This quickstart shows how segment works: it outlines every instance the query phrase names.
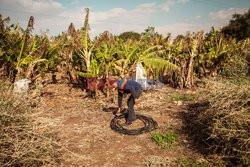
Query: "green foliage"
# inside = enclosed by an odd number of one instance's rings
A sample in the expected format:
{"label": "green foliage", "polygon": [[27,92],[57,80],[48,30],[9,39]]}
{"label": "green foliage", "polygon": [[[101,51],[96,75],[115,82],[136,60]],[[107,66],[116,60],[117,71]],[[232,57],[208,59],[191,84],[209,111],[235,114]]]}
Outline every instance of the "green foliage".
{"label": "green foliage", "polygon": [[225,60],[225,57],[222,57],[227,53],[229,49],[229,45],[226,43],[224,38],[220,32],[215,30],[212,26],[212,28],[211,30],[206,36],[206,41],[204,44],[204,48],[207,54],[206,58],[208,61],[208,63],[211,63],[218,64],[220,60]]}
{"label": "green foliage", "polygon": [[167,74],[173,71],[178,70],[178,66],[177,66],[170,62],[161,58],[159,58],[155,57],[155,58],[146,57],[142,59],[142,62],[145,64],[146,68],[150,69],[154,69],[155,74],[156,78],[158,76],[160,76],[160,74],[165,75],[163,74]]}
{"label": "green foliage", "polygon": [[186,95],[175,95],[170,97],[171,100],[174,101],[192,101],[196,99],[196,96],[192,95],[184,94]]}
{"label": "green foliage", "polygon": [[173,144],[178,141],[179,137],[180,136],[174,133],[170,132],[165,131],[167,132],[161,132],[163,133],[158,132],[154,133],[151,135],[151,139],[157,144],[163,148],[165,149],[169,149],[172,148]]}
{"label": "green foliage", "polygon": [[158,34],[159,33],[155,31],[155,27],[148,26],[144,31],[142,34],[143,36],[152,37],[157,37],[162,35]]}
{"label": "green foliage", "polygon": [[249,66],[250,61],[249,60],[249,50],[250,40],[248,39],[237,42],[235,41],[237,40],[232,40],[230,47],[227,53],[228,57],[225,60],[222,67],[221,73],[223,77],[231,78],[235,78],[244,77],[249,74],[250,69]]}
{"label": "green foliage", "polygon": [[79,76],[86,77],[84,78],[91,77],[96,77],[91,73],[86,73],[78,71],[76,71],[75,74]]}
{"label": "green foliage", "polygon": [[[131,31],[122,33],[120,36],[114,36],[106,31],[93,40],[89,38],[89,9],[86,9],[86,13],[83,26],[80,30],[76,30],[74,25],[71,22],[67,33],[63,33],[56,37],[49,39],[46,35],[34,36],[31,35],[32,26],[34,19],[31,17],[27,27],[24,32],[18,25],[8,26],[8,18],[1,19],[0,58],[0,69],[5,71],[6,75],[15,80],[16,75],[21,78],[26,77],[34,79],[42,73],[50,72],[54,73],[59,68],[66,68],[59,71],[65,71],[68,75],[76,74],[80,76],[93,76],[103,78],[115,75],[121,77],[134,76],[135,69],[137,63],[141,63],[146,70],[148,78],[152,78],[167,77],[172,85],[181,88],[185,87],[190,88],[194,84],[197,77],[214,76],[222,74],[226,76],[243,76],[250,71],[248,67],[249,62],[246,57],[249,52],[249,39],[238,41],[231,39],[226,39],[221,32],[212,28],[210,32],[206,34],[202,32],[192,33],[188,33],[185,35],[179,35],[171,43],[170,34],[165,38],[156,31],[154,27],[148,27],[143,33],[139,34]],[[134,35],[136,40],[132,39]]]}
{"label": "green foliage", "polygon": [[21,29],[18,25],[7,26],[9,25],[4,23],[4,31],[1,35],[0,42],[1,43],[0,48],[1,53],[0,62],[0,68],[5,69],[5,73],[9,78],[13,80],[17,78],[21,78],[26,77],[26,78],[35,79],[37,75],[47,70],[47,61],[45,57],[46,51],[46,46],[48,43],[48,41],[44,41],[45,37],[41,36],[36,36],[34,37],[30,34],[33,27],[34,18],[31,16],[26,29],[23,33]]}
{"label": "green foliage", "polygon": [[246,13],[242,14],[234,14],[232,18],[227,26],[223,27],[222,32],[224,34],[228,37],[232,37],[238,39],[238,40],[242,40],[250,37],[250,9],[248,9],[248,11]]}
{"label": "green foliage", "polygon": [[125,41],[130,39],[139,41],[141,36],[139,33],[131,31],[127,31],[129,32],[124,32],[119,35],[118,37],[124,40],[125,40]]}

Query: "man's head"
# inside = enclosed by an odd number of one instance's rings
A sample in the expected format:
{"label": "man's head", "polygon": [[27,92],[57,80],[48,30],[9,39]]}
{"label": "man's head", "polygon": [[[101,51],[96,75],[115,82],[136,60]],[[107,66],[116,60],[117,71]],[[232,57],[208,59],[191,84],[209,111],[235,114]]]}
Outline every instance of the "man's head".
{"label": "man's head", "polygon": [[122,89],[121,86],[122,88],[123,80],[118,80],[117,83],[117,89]]}
{"label": "man's head", "polygon": [[117,80],[116,85],[116,90],[117,88],[120,93],[124,93],[124,88],[126,85],[127,81],[125,78],[124,80],[123,79]]}

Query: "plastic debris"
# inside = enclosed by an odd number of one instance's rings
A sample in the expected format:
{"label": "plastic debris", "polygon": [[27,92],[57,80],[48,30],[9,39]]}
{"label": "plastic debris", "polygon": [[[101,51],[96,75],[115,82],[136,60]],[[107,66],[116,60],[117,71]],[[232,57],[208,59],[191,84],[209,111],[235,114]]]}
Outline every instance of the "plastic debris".
{"label": "plastic debris", "polygon": [[14,87],[13,92],[16,93],[27,93],[29,89],[29,85],[31,82],[31,80],[27,79],[21,79],[23,80],[19,80],[14,83]]}

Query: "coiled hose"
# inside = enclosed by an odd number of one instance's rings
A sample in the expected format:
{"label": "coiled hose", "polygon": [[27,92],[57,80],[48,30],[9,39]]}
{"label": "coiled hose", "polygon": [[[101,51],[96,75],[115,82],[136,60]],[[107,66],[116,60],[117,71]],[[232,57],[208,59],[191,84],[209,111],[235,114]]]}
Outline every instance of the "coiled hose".
{"label": "coiled hose", "polygon": [[123,127],[123,126],[119,124],[119,120],[125,118],[126,116],[126,114],[122,114],[122,115],[117,116],[113,119],[112,120],[110,124],[111,129],[119,133],[130,135],[136,135],[141,134],[147,132],[153,131],[154,129],[158,128],[158,123],[150,117],[142,115],[136,114],[136,118],[140,120],[144,123],[144,127],[143,127],[136,129],[127,129]]}

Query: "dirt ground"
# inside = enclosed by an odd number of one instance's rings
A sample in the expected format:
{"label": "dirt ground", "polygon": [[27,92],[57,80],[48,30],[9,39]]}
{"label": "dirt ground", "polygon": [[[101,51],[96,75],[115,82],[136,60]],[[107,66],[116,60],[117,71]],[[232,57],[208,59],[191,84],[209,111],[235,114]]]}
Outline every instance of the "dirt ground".
{"label": "dirt ground", "polygon": [[[194,93],[190,91],[186,92],[173,89],[168,87],[164,87],[160,90],[151,90],[143,93],[139,100],[138,106],[137,104],[134,110],[138,113],[150,116],[158,122],[159,127],[156,131],[166,130],[172,132],[177,133],[180,137],[177,143],[169,150],[163,149],[152,141],[150,133],[133,136],[123,135],[113,131],[110,127],[110,122],[115,116],[110,112],[104,112],[104,108],[116,107],[116,104],[112,102],[112,98],[109,99],[101,97],[96,100],[85,98],[86,93],[78,88],[72,88],[68,85],[64,83],[50,84],[41,90],[41,94],[40,101],[36,109],[42,112],[47,116],[53,118],[54,122],[57,126],[57,136],[60,140],[60,143],[68,150],[64,153],[66,157],[62,163],[63,166],[118,167],[161,166],[178,166],[175,162],[179,159],[183,158],[190,159],[194,159],[198,161],[206,161],[202,154],[197,151],[182,129],[183,125],[183,121],[180,114],[186,112],[186,103],[178,105],[170,100],[169,96],[185,93]],[[126,102],[124,99],[123,106],[126,107]]]}

